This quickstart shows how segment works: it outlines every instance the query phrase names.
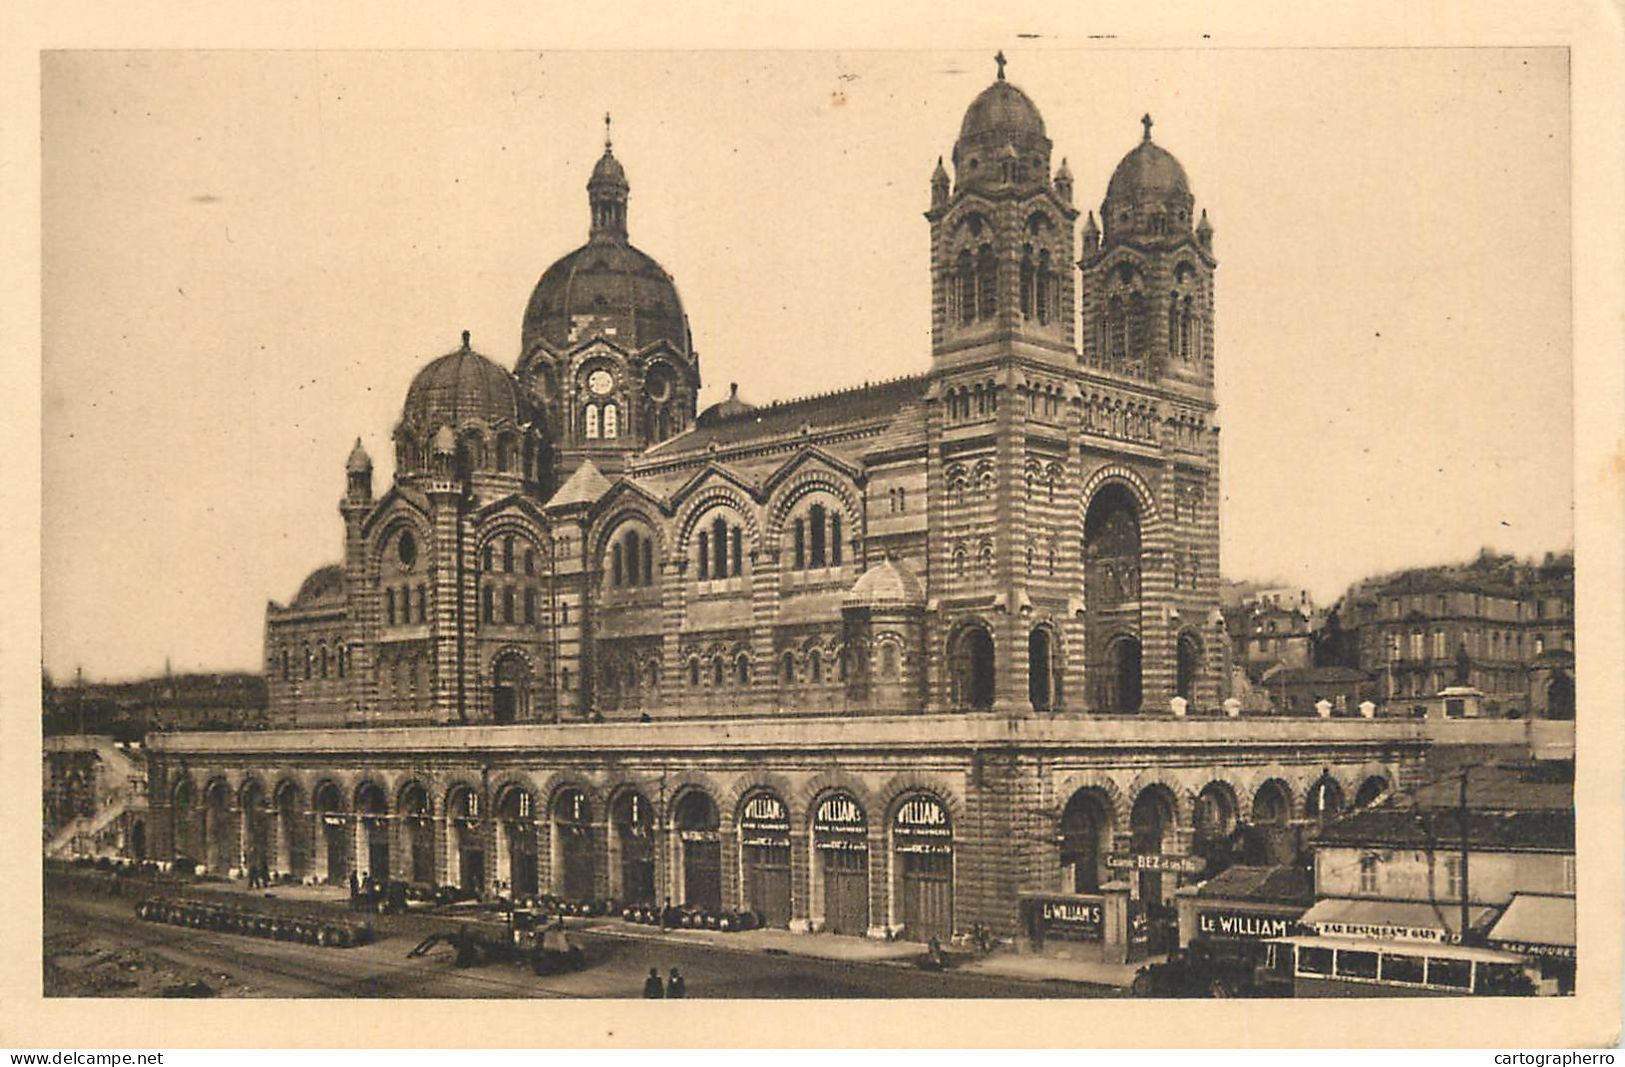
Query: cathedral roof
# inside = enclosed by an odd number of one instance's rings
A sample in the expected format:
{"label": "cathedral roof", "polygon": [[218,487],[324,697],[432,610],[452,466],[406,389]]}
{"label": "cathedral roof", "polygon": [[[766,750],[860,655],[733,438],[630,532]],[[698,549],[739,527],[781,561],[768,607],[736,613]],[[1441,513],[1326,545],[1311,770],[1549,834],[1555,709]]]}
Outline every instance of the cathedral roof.
{"label": "cathedral roof", "polygon": [[591,460],[587,458],[571,475],[547,503],[546,507],[553,508],[579,504],[591,504],[603,497],[612,487],[609,481]]}
{"label": "cathedral roof", "polygon": [[688,325],[674,282],[668,273],[652,258],[623,239],[602,235],[558,260],[545,271],[532,292],[522,324],[522,349],[528,353],[540,341],[561,350],[598,333],[634,351],[664,339],[681,353],[689,353]]}
{"label": "cathedral roof", "polygon": [[804,427],[815,432],[841,426],[869,423],[895,416],[904,405],[918,400],[926,389],[927,379],[923,374],[750,408],[696,424],[691,430],[653,446],[647,454],[652,459],[664,459],[715,446],[724,447],[796,434]]}
{"label": "cathedral roof", "polygon": [[466,331],[462,348],[432,361],[419,372],[408,389],[401,422],[425,432],[431,428],[479,420],[491,425],[524,422],[524,407],[515,381],[506,369],[471,349]]}
{"label": "cathedral roof", "polygon": [[327,564],[314,571],[304,580],[289,607],[304,607],[326,602],[343,599],[345,590],[344,571],[340,564]]}
{"label": "cathedral roof", "polygon": [[1045,137],[1045,126],[1042,116],[1033,101],[1020,89],[1004,79],[1001,68],[999,78],[975,98],[964,115],[959,136],[962,142],[991,134],[1000,137],[1018,135]]}
{"label": "cathedral roof", "polygon": [[887,559],[863,573],[854,584],[845,599],[846,604],[866,606],[920,606],[925,604],[925,591],[918,578],[907,564],[893,559]]}
{"label": "cathedral roof", "polygon": [[1145,127],[1143,140],[1120,161],[1108,184],[1106,196],[1108,200],[1174,194],[1190,196],[1189,184],[1183,167],[1173,155],[1151,140],[1151,120],[1147,115],[1142,121]]}

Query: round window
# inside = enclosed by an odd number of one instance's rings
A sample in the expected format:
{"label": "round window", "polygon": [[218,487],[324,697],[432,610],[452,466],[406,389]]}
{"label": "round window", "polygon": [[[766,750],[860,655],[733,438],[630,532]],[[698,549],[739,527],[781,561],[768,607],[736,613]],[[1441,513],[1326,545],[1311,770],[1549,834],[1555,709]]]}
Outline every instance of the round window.
{"label": "round window", "polygon": [[417,548],[414,536],[410,530],[402,533],[397,542],[397,554],[400,565],[404,568],[411,568],[415,563],[417,556]]}

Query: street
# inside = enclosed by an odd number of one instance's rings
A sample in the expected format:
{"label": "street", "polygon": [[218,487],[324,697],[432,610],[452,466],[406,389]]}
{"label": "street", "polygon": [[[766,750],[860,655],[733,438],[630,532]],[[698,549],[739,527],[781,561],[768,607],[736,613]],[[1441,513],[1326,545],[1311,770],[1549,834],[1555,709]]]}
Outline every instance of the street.
{"label": "street", "polygon": [[358,948],[336,949],[136,921],[133,898],[103,896],[52,884],[45,900],[45,993],[50,996],[401,997],[444,998],[637,998],[650,967],[683,972],[689,998],[1042,998],[1117,995],[1115,989],[1070,982],[1035,982],[982,975],[924,971],[907,961],[849,962],[725,948],[603,929],[571,931],[587,955],[588,967],[580,973],[539,977],[517,963],[493,963],[471,968],[455,968],[451,948],[441,945],[418,959],[406,955],[426,933],[447,928],[446,920],[424,915],[386,916],[377,921],[378,941]]}

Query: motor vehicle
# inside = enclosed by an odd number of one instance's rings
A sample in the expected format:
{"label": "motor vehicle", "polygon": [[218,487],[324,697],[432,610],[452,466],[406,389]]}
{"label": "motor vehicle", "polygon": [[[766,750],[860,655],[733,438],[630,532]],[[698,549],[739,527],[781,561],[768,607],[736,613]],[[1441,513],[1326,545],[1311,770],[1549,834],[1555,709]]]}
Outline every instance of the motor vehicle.
{"label": "motor vehicle", "polygon": [[1263,945],[1255,941],[1197,938],[1187,948],[1173,950],[1166,959],[1140,968],[1131,984],[1131,993],[1138,997],[1247,997],[1290,996],[1291,987],[1260,979],[1260,968],[1265,961]]}

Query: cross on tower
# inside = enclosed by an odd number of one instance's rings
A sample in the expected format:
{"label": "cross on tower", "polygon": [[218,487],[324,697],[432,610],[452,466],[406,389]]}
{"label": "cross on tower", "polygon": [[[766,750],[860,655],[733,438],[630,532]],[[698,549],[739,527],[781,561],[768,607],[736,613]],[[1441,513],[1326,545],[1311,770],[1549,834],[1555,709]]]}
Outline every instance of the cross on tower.
{"label": "cross on tower", "polygon": [[1141,119],[1144,130],[1143,140],[1148,141],[1151,139],[1151,129],[1154,122],[1148,112]]}
{"label": "cross on tower", "polygon": [[1001,49],[995,56],[995,60],[998,70],[997,74],[998,80],[1004,80],[1005,76],[1004,69],[1007,61]]}
{"label": "cross on tower", "polygon": [[606,111],[604,118],[605,128],[605,145],[606,151],[610,150],[612,145],[611,136],[611,117],[610,113]]}

